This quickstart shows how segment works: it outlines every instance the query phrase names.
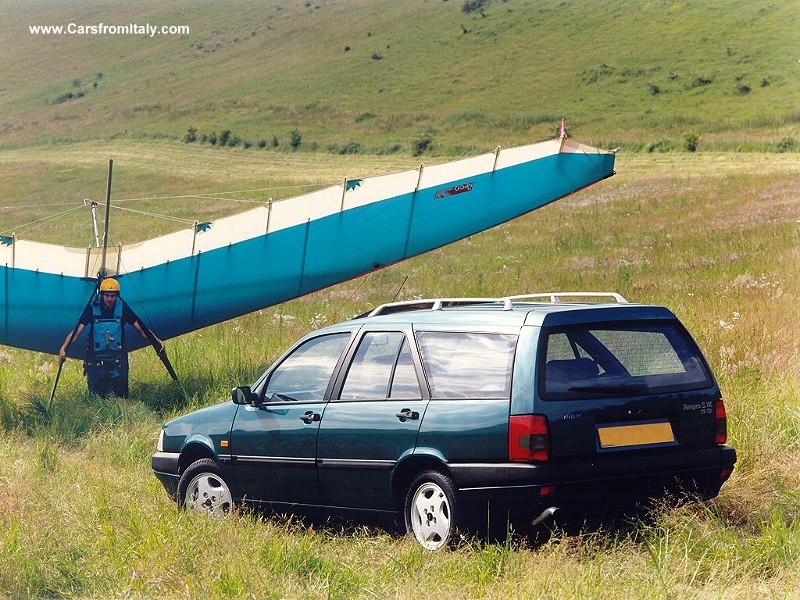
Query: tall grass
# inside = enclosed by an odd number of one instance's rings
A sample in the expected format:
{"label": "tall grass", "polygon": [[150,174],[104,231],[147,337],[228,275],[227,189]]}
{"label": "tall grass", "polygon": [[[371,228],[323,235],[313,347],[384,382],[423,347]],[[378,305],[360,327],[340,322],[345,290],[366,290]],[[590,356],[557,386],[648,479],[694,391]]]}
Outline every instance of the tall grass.
{"label": "tall grass", "polygon": [[[790,598],[800,586],[800,396],[798,296],[798,196],[796,164],[764,156],[698,155],[665,156],[621,154],[615,178],[506,225],[348,283],[168,341],[168,351],[184,387],[173,385],[154,353],[143,350],[133,353],[130,400],[103,400],[87,395],[78,361],[66,363],[53,404],[47,407],[55,370],[55,358],[13,349],[0,350],[0,595],[12,597],[101,597],[416,598],[434,594],[456,598]],[[515,534],[503,544],[467,539],[453,552],[427,553],[388,525],[244,513],[215,521],[179,511],[152,475],[149,464],[161,423],[174,415],[225,399],[231,386],[251,381],[297,337],[322,324],[342,320],[395,297],[493,295],[565,289],[614,290],[634,301],[666,304],[685,322],[712,364],[727,403],[730,441],[739,452],[738,467],[718,498],[708,503],[676,506],[666,502],[642,520],[613,520],[553,530],[549,538],[531,539]]]}

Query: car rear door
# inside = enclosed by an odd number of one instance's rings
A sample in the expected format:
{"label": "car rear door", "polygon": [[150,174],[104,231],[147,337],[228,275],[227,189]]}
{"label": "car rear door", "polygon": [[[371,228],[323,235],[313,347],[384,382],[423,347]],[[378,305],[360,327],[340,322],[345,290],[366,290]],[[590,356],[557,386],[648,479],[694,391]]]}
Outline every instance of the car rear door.
{"label": "car rear door", "polygon": [[315,458],[318,431],[332,377],[351,338],[351,332],[339,332],[310,338],[297,346],[269,373],[260,394],[264,401],[258,406],[242,406],[237,412],[231,434],[231,453],[235,477],[241,495],[252,500],[306,504],[319,504],[321,500]]}
{"label": "car rear door", "polygon": [[336,397],[326,405],[319,432],[317,455],[322,497],[325,505],[356,508],[391,510],[395,508],[391,492],[391,472],[400,459],[413,451],[427,401],[427,392],[421,384],[421,368],[417,357],[413,355],[406,333],[402,331],[369,331],[364,333],[348,360],[349,365],[337,385]]}

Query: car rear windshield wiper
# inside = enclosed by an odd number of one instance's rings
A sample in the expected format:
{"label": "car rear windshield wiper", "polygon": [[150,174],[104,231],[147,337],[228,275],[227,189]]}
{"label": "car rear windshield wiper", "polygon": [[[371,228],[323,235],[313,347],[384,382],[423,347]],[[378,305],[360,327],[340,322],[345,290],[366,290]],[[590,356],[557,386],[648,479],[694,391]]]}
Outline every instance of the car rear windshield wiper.
{"label": "car rear windshield wiper", "polygon": [[631,384],[607,385],[585,385],[568,387],[568,391],[577,392],[599,394],[607,394],[619,396],[639,395],[649,392],[649,386],[639,383],[633,383]]}

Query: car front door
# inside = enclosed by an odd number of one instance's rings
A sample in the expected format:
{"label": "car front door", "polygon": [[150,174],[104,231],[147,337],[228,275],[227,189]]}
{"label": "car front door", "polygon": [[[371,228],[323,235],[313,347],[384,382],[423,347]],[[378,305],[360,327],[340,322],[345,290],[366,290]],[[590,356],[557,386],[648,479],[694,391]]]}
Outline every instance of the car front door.
{"label": "car front door", "polygon": [[235,477],[240,492],[246,499],[303,504],[320,504],[320,493],[315,460],[317,436],[331,378],[351,336],[349,331],[310,338],[296,347],[269,374],[258,406],[242,406],[237,413],[231,435],[231,452]]}
{"label": "car front door", "polygon": [[327,403],[319,432],[317,455],[322,498],[326,505],[333,506],[390,510],[395,508],[391,493],[390,480],[392,470],[402,456],[413,451],[426,403],[419,377],[421,370],[418,360],[413,356],[404,332],[366,332],[358,344],[339,389],[338,397]]}

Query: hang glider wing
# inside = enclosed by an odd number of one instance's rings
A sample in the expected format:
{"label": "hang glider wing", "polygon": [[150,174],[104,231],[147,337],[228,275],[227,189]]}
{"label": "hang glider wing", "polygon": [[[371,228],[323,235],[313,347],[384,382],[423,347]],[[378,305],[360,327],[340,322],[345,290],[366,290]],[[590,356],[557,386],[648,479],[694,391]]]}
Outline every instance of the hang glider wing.
{"label": "hang glider wing", "polygon": [[[562,138],[394,174],[353,180],[302,195],[136,244],[108,248],[106,263],[107,273],[119,279],[125,300],[163,340],[303,295],[445,245],[519,216],[613,175],[614,154]],[[101,248],[75,248],[4,238],[0,242],[0,344],[55,354],[95,289],[101,262]],[[131,349],[148,343],[136,334],[127,335]],[[80,356],[85,345],[78,341],[70,349],[71,356]]]}

